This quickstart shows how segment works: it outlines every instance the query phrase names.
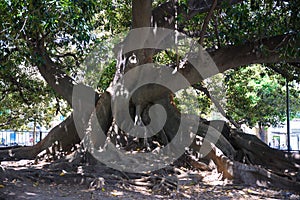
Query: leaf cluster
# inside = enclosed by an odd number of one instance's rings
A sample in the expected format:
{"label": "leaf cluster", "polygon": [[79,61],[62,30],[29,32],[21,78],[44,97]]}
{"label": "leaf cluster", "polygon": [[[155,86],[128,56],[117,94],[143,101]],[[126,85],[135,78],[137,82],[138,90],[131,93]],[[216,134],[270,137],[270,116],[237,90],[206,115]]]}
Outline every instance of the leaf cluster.
{"label": "leaf cluster", "polygon": [[[226,96],[227,102],[226,107],[227,113],[240,123],[245,123],[253,127],[257,122],[267,126],[277,124],[283,122],[286,118],[286,95],[285,78],[272,70],[262,66],[256,65],[257,66],[244,67],[226,72],[225,84],[226,86]],[[299,104],[300,90],[295,82],[290,85],[290,102],[291,106],[290,110],[292,118],[300,112],[300,102]]]}

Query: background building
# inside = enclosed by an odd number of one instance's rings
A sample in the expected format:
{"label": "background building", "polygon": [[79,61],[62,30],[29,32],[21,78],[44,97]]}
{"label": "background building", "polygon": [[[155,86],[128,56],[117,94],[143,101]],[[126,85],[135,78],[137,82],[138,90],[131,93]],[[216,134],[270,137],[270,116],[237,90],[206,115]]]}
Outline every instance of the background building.
{"label": "background building", "polygon": [[[283,125],[279,125],[275,127],[270,127],[267,132],[268,136],[267,137],[267,142],[271,147],[279,149],[283,149],[286,150],[287,148],[287,127],[285,122]],[[300,150],[300,118],[296,118],[290,121],[290,138],[291,150]]]}

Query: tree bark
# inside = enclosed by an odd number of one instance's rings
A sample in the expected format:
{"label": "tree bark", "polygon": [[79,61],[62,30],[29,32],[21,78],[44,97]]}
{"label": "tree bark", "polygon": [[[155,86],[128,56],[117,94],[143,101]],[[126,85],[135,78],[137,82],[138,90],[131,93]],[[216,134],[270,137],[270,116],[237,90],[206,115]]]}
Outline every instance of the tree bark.
{"label": "tree bark", "polygon": [[[153,26],[156,27],[162,27],[172,29],[176,28],[175,27],[175,12],[177,12],[177,15],[180,16],[184,17],[184,21],[190,20],[191,19],[198,14],[208,12],[213,4],[214,0],[201,1],[195,0],[190,0],[189,5],[187,9],[183,6],[181,6],[175,5],[174,1],[169,1],[160,5],[153,9],[152,13],[153,17]],[[217,3],[216,7],[217,9],[221,8],[223,3],[228,3],[229,5],[233,5],[239,3],[240,3],[245,0],[218,0]],[[182,27],[182,23],[177,26]],[[179,30],[181,29],[180,27]]]}
{"label": "tree bark", "polygon": [[0,159],[3,160],[10,160],[31,159],[35,159],[38,154],[42,151],[50,147],[55,143],[59,143],[60,147],[62,147],[62,150],[67,151],[71,150],[72,147],[80,142],[80,138],[77,134],[72,115],[65,120],[60,124],[53,128],[43,140],[33,146],[23,147],[18,148],[9,150],[1,150],[0,153]]}
{"label": "tree bark", "polygon": [[152,4],[152,0],[133,0],[132,3],[132,28],[150,27],[151,26]]}
{"label": "tree bark", "polygon": [[266,139],[266,135],[265,128],[261,122],[258,123],[259,129],[258,136],[263,142],[267,142]]}
{"label": "tree bark", "polygon": [[[169,111],[169,115],[172,116],[166,124],[164,130],[171,139],[177,131],[176,127],[173,125],[179,122],[181,117],[186,118],[190,121],[195,120],[201,120],[198,122],[194,121],[193,124],[199,124],[198,130],[195,134],[200,136],[209,142],[206,153],[202,159],[208,159],[213,161],[216,165],[219,172],[223,174],[223,178],[233,179],[237,182],[241,182],[245,184],[253,185],[277,187],[297,191],[300,185],[296,176],[300,169],[300,156],[274,149],[271,148],[256,137],[256,136],[243,133],[232,129],[223,121],[204,121],[192,116],[182,115],[171,105],[165,106]],[[190,146],[190,148],[195,152],[204,152],[200,149],[204,145],[203,141],[201,145],[196,137]],[[195,164],[193,166],[202,168],[204,166]]]}
{"label": "tree bark", "polygon": [[[189,61],[184,68],[180,68],[177,72],[181,74],[188,80],[191,85],[198,83],[203,80],[218,73],[221,73],[229,69],[233,69],[244,65],[266,63],[291,62],[289,61],[300,62],[299,58],[293,58],[289,59],[280,56],[280,50],[284,49],[290,40],[297,36],[296,34],[287,34],[264,39],[257,41],[247,42],[243,44],[239,45],[235,45],[229,46],[210,52],[209,53],[211,57],[217,66],[217,70],[211,70],[204,74],[200,74],[195,68],[196,67],[201,69],[201,66],[193,66]],[[160,99],[164,97],[168,90],[166,89],[157,90],[156,88],[150,87],[146,87],[137,95],[139,96],[137,104],[141,104],[144,102],[153,102]],[[188,58],[194,62],[192,63],[201,65],[202,64],[196,61],[200,59],[200,55],[192,55]],[[273,52],[267,54],[262,52],[262,51],[259,47],[261,46]],[[176,79],[171,80],[174,86],[176,83]],[[142,58],[141,62],[137,64],[144,64]],[[139,75],[139,79],[143,79],[145,78]],[[145,59],[148,56],[140,56]],[[165,70],[164,68],[159,70]],[[146,74],[143,75],[147,76]]]}
{"label": "tree bark", "polygon": [[[221,121],[214,121],[210,122],[201,120],[196,116],[180,114],[169,97],[169,90],[148,87],[139,94],[131,107],[143,105],[141,112],[137,114],[142,116],[144,121],[148,121],[146,111],[154,103],[159,103],[165,107],[167,114],[167,120],[161,132],[161,138],[165,136],[165,143],[170,142],[175,136],[182,118],[189,122],[190,127],[196,124],[198,129],[193,133],[202,137],[207,144],[215,144],[206,153],[207,158],[212,159],[217,165],[219,172],[222,172],[225,178],[233,178],[248,184],[266,183],[266,185],[296,189],[300,187],[292,174],[299,171],[300,158],[295,157],[291,154],[270,148],[256,137],[233,130]],[[38,69],[49,85],[71,105],[75,106],[74,113],[59,125],[52,129],[45,139],[32,147],[26,147],[10,150],[0,151],[1,160],[22,159],[33,159],[43,150],[57,143],[65,151],[69,150],[85,136],[87,125],[92,114],[96,112],[102,131],[107,133],[112,123],[113,119],[111,108],[111,94],[105,92],[100,96],[89,87],[83,85],[79,86],[90,95],[94,95],[95,102],[86,103],[84,96],[74,100],[72,92],[76,86],[73,80],[56,65],[49,57],[42,43],[35,47],[35,54],[42,58],[43,63],[38,63]],[[218,67],[219,73],[231,68],[254,63],[271,63],[286,60],[280,57],[279,51],[273,51],[285,46],[295,34],[287,34],[234,46],[230,46],[216,50],[210,53]],[[147,27],[151,26],[151,0],[133,0],[133,28]],[[174,12],[185,12],[172,3],[164,3],[159,7],[153,10],[153,25],[174,28]],[[177,70],[187,78],[191,85],[217,73],[215,71],[204,76],[200,74],[188,63],[185,67]],[[141,50],[136,52],[140,62],[132,65],[128,69],[132,68],[138,65],[151,62],[152,51]],[[187,19],[198,13],[203,12],[211,7],[211,4],[204,5],[200,3],[190,12],[184,15]],[[98,134],[91,135],[91,140],[96,148],[102,145],[105,141],[99,139]],[[195,139],[190,146],[196,153],[202,150]],[[260,48],[261,44],[271,51],[267,54],[263,54]],[[181,132],[181,138],[188,137],[188,132]],[[126,71],[116,75],[116,79],[120,78]],[[217,148],[223,151],[222,156],[217,153]],[[234,3],[242,2],[237,0],[229,2]],[[299,58],[291,60],[299,62]],[[218,1],[217,6],[224,1]],[[196,59],[200,55],[195,55]]]}
{"label": "tree bark", "polygon": [[[10,160],[31,159],[35,159],[38,154],[42,151],[49,148],[53,145],[58,145],[61,151],[70,151],[75,145],[80,143],[86,133],[86,127],[80,127],[81,123],[87,124],[88,121],[92,112],[96,113],[99,119],[100,125],[103,131],[106,133],[111,125],[112,121],[111,107],[110,104],[111,99],[109,93],[106,92],[102,94],[95,107],[88,113],[84,110],[78,111],[80,114],[76,113],[76,119],[74,122],[74,114],[71,114],[68,118],[58,125],[52,129],[44,139],[35,145],[34,146],[15,148],[17,149],[3,150],[0,151],[0,160]],[[102,145],[102,141],[98,141],[99,138],[94,135],[93,136],[92,140],[96,146]],[[84,120],[80,121],[77,120]]]}

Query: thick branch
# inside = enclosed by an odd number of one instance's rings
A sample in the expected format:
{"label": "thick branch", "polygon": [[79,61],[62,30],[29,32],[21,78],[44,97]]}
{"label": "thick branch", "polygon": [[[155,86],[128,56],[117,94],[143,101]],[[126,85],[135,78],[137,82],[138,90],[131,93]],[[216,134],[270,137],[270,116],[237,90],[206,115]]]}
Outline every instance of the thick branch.
{"label": "thick branch", "polygon": [[[268,38],[263,39],[259,41],[247,42],[241,45],[225,47],[210,53],[210,54],[217,65],[221,73],[229,69],[234,68],[245,65],[253,64],[270,63],[276,63],[285,61],[286,62],[293,62],[300,63],[300,57],[292,59],[288,59],[281,56],[280,50],[284,49],[288,43],[290,39],[296,37],[296,34],[289,34],[285,35],[280,35]],[[262,50],[265,49],[265,52]]]}
{"label": "thick branch", "polygon": [[[245,65],[248,65],[256,63],[265,63],[292,62],[300,62],[300,58],[292,59],[290,60],[280,56],[281,55],[280,50],[284,49],[291,38],[296,36],[289,33],[289,35],[282,35],[264,39],[257,41],[248,42],[240,45],[232,46],[228,46],[209,53],[215,63],[218,69],[211,68],[211,70],[206,70],[205,73],[201,74],[195,69],[197,68],[201,70],[203,66],[201,66],[202,62],[196,62],[203,60],[201,55],[191,55],[188,60],[193,59],[194,61],[194,65],[198,65],[200,66],[194,66],[190,63],[187,63],[183,68],[179,68],[177,73],[181,73],[189,82],[191,86],[207,78],[230,69]],[[154,101],[165,97],[169,93],[168,89],[162,89],[158,90],[152,86],[143,88],[140,92],[136,93],[138,102],[135,102],[141,104],[147,102],[154,102]],[[176,85],[181,84],[176,82],[176,72],[173,79],[164,80],[167,84],[167,82],[171,85]],[[145,77],[150,75],[146,73],[142,74],[137,73],[138,77],[141,79],[147,78]],[[267,53],[262,52],[262,48],[271,50]],[[161,71],[168,70],[161,67]]]}
{"label": "thick branch", "polygon": [[[153,19],[153,25],[155,26],[173,29],[175,28],[174,23],[175,25],[175,8],[177,11],[177,15],[183,17],[183,21],[186,21],[191,19],[196,15],[202,13],[208,12],[211,8],[213,4],[214,0],[200,1],[196,0],[198,1],[190,1],[188,8],[188,10],[183,6],[179,6],[176,8],[173,1],[169,1],[160,5],[153,9],[152,13]],[[217,9],[222,7],[223,3],[227,2],[229,5],[233,5],[241,2],[244,0],[217,0],[217,4],[216,7]],[[181,27],[180,23],[178,27]]]}
{"label": "thick branch", "polygon": [[73,146],[75,144],[80,142],[79,138],[77,134],[72,116],[70,116],[60,124],[53,128],[44,139],[40,142],[33,146],[26,147],[22,147],[10,150],[1,150],[0,153],[0,161],[3,160],[11,160],[30,159],[34,159],[39,153],[47,148],[52,146],[58,140],[61,146],[65,150],[70,150]]}
{"label": "thick branch", "polygon": [[152,4],[152,0],[133,0],[132,3],[132,27],[135,28],[146,27],[150,27],[151,23],[151,16]]}
{"label": "thick branch", "polygon": [[[72,95],[75,84],[74,80],[63,71],[60,68],[57,64],[52,61],[47,52],[42,42],[36,47],[35,48],[35,55],[39,58],[41,62],[38,62],[37,65],[38,68],[40,73],[49,85],[53,88],[56,93],[60,95],[71,105],[72,105]],[[95,98],[95,102],[99,99],[98,95],[95,91],[94,94]],[[86,89],[90,90],[92,89],[86,86],[85,87]]]}
{"label": "thick branch", "polygon": [[[295,34],[289,34],[287,35],[281,35],[263,39],[258,41],[247,42],[241,45],[229,46],[219,49],[209,53],[218,68],[218,73],[221,73],[229,69],[232,69],[240,66],[254,64],[268,63],[289,62],[300,62],[300,58],[288,59],[281,56],[280,50],[284,49],[291,38],[295,37]],[[189,81],[192,85],[193,84],[197,83],[204,79],[216,74],[216,72],[212,70],[210,73],[205,76],[200,76],[196,69],[192,67],[190,63],[185,67],[179,70]],[[262,48],[269,50],[267,53],[263,52]]]}
{"label": "thick branch", "polygon": [[[289,81],[294,80],[300,80],[300,75],[299,77],[300,71],[300,63],[296,63],[290,62],[288,63],[284,63],[280,65],[272,64],[266,65],[270,68],[276,72],[280,74],[289,80]],[[291,66],[294,70],[294,72],[292,73],[290,73],[291,69]]]}
{"label": "thick branch", "polygon": [[[151,26],[151,22],[152,0],[133,0],[132,3],[132,27],[133,29],[138,28],[149,27]],[[126,57],[130,57],[134,59],[129,59],[127,63],[126,62],[125,72],[139,65],[147,63],[152,62],[153,51],[148,49],[149,50],[143,49],[139,49],[134,51],[127,54]],[[138,60],[138,63],[134,61],[132,60]],[[144,34],[152,34],[150,33],[145,33],[144,31]],[[122,59],[118,57],[119,61]],[[121,65],[117,67],[121,68]]]}
{"label": "thick branch", "polygon": [[[33,146],[26,147],[22,147],[9,150],[0,150],[0,161],[5,160],[33,159],[42,151],[50,147],[54,144],[58,142],[62,150],[67,151],[71,150],[74,145],[79,143],[84,136],[85,138],[86,130],[82,128],[80,123],[87,124],[91,114],[90,112],[95,111],[99,119],[99,123],[104,133],[106,133],[111,125],[112,121],[112,116],[110,102],[111,102],[111,98],[109,93],[105,92],[101,96],[98,101],[96,107],[92,108],[91,110],[87,110],[86,107],[80,107],[83,109],[81,110],[76,109],[76,113],[74,113],[61,123],[52,129],[42,141]],[[77,104],[81,103],[79,98]],[[87,91],[84,92],[87,93]]]}
{"label": "thick branch", "polygon": [[39,45],[39,46],[35,48],[35,53],[37,57],[41,59],[41,62],[37,63],[37,66],[40,73],[49,85],[53,88],[55,92],[62,96],[71,106],[72,104],[72,92],[74,85],[73,79],[66,74],[66,73],[59,69],[59,67],[52,61],[48,55],[44,46],[43,45]]}

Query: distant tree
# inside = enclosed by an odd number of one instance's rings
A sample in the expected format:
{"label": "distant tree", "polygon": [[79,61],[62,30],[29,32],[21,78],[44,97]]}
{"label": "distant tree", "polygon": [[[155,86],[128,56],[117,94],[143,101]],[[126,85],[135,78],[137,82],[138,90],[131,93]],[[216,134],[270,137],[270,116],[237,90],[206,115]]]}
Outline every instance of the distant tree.
{"label": "distant tree", "polygon": [[[286,86],[285,88],[286,81],[284,77],[270,69],[259,65],[249,67],[241,67],[234,70],[230,70],[225,73],[226,95],[227,104],[226,105],[226,109],[229,115],[240,124],[244,123],[250,126],[258,125],[261,138],[264,140],[264,126],[276,125],[285,121],[286,119]],[[300,105],[299,101],[300,93],[295,84],[290,84],[290,95],[291,109],[290,107],[291,117],[294,117],[299,111]]]}
{"label": "distant tree", "polygon": [[[29,123],[34,121],[41,126],[47,127],[54,116],[60,112],[64,115],[66,106],[59,105],[63,103],[56,97],[54,93],[41,78],[38,78],[38,71],[32,72],[25,71],[24,66],[13,59],[2,65],[0,72],[0,83],[1,87],[0,90],[1,94],[0,115],[0,129],[25,129]],[[13,66],[18,65],[20,66]]]}

